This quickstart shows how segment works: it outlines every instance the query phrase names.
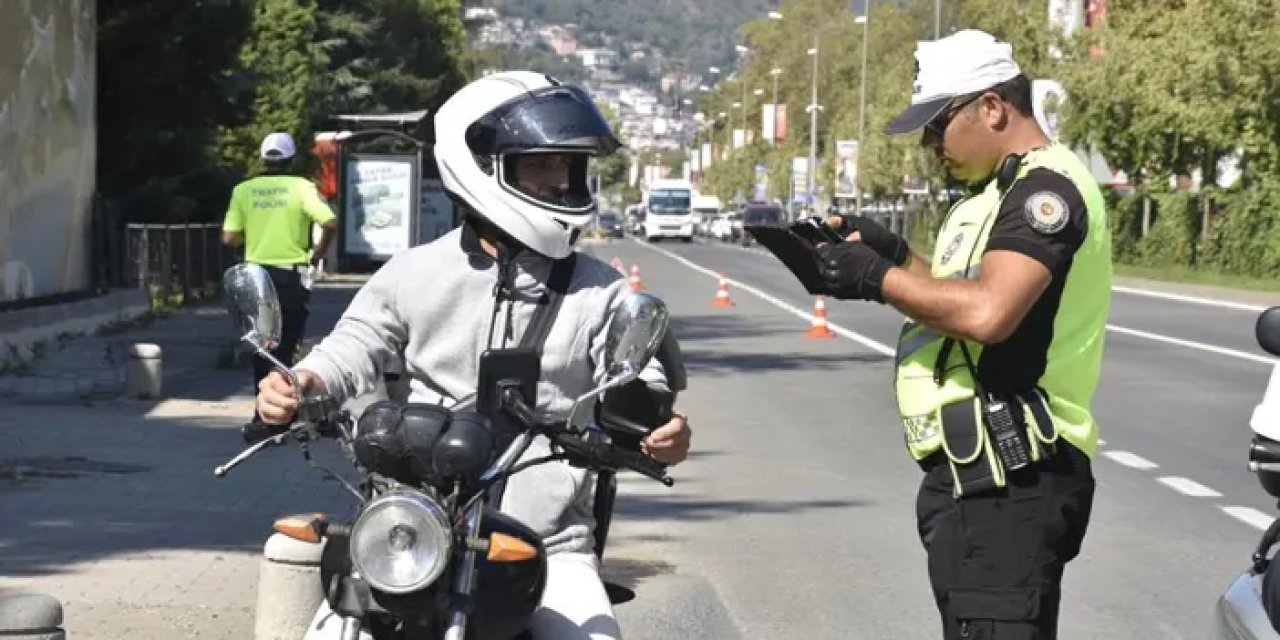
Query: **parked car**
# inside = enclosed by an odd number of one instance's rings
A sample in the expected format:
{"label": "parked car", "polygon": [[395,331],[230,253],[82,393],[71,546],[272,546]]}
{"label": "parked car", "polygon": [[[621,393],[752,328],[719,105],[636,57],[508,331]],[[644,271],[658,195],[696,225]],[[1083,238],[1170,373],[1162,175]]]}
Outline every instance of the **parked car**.
{"label": "parked car", "polygon": [[[777,205],[767,204],[752,204],[745,207],[742,214],[742,225],[782,227],[786,225],[786,215],[783,209]],[[750,246],[753,242],[752,236],[748,233],[741,233],[741,239],[742,247]]]}
{"label": "parked car", "polygon": [[622,219],[617,213],[609,212],[597,214],[597,225],[600,235],[605,237],[620,238],[624,237]]}
{"label": "parked car", "polygon": [[742,224],[740,216],[735,212],[726,212],[719,215],[711,222],[709,232],[711,236],[719,240],[728,242],[736,240],[742,235]]}

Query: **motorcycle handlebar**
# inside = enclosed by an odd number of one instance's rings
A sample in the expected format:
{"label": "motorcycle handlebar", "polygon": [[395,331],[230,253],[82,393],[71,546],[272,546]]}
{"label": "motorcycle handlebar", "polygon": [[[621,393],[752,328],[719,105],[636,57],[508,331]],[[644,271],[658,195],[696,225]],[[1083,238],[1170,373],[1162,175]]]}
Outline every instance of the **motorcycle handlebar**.
{"label": "motorcycle handlebar", "polygon": [[303,442],[309,440],[314,426],[314,433],[321,438],[346,439],[351,436],[341,424],[343,419],[339,406],[326,396],[306,399],[300,406],[296,422],[287,431],[271,436],[248,447],[226,463],[214,469],[215,477],[223,477],[233,468],[259,452],[269,444],[278,444],[291,437]]}
{"label": "motorcycle handlebar", "polygon": [[570,454],[571,462],[576,456],[592,466],[616,469],[629,469],[660,482],[668,487],[673,486],[674,480],[667,475],[665,465],[641,453],[622,449],[601,439],[590,432],[584,437],[566,432],[560,432],[552,436],[552,440]]}
{"label": "motorcycle handlebar", "polygon": [[578,462],[586,466],[631,470],[658,481],[668,487],[673,486],[674,480],[665,473],[666,466],[639,452],[620,448],[603,439],[603,435],[597,432],[577,433],[569,431],[566,424],[540,422],[516,389],[510,388],[503,391],[503,407],[528,427],[546,435],[569,454],[570,462]]}
{"label": "motorcycle handlebar", "polygon": [[1249,457],[1250,462],[1261,464],[1271,464],[1280,463],[1280,442],[1259,436],[1255,436],[1250,444]]}

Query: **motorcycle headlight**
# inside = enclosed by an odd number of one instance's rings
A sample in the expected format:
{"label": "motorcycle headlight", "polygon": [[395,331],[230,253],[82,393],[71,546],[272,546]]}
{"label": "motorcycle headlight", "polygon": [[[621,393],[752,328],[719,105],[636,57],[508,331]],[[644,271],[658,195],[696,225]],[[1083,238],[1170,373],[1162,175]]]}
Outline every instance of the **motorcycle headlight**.
{"label": "motorcycle headlight", "polygon": [[388,492],[371,501],[353,525],[350,537],[350,553],[354,567],[372,588],[392,594],[410,593],[424,588],[439,578],[448,564],[452,545],[452,537],[447,515],[437,502],[421,492],[401,489]]}

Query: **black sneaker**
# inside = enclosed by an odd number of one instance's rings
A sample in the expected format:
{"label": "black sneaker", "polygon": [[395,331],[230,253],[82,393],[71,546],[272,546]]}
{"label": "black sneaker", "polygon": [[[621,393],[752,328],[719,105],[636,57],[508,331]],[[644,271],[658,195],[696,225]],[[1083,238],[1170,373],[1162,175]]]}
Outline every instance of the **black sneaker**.
{"label": "black sneaker", "polygon": [[261,422],[251,421],[242,427],[242,437],[245,444],[254,444],[268,438],[288,431],[288,425],[272,425]]}

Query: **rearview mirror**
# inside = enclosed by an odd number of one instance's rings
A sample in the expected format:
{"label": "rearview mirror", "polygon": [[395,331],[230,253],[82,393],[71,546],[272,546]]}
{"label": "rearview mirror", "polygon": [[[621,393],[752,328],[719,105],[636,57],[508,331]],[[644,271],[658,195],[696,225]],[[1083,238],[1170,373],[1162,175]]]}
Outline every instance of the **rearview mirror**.
{"label": "rearview mirror", "polygon": [[604,358],[605,380],[601,386],[577,398],[569,414],[569,425],[574,426],[581,409],[586,403],[608,390],[635,380],[648,362],[654,357],[662,343],[670,322],[669,311],[662,300],[654,296],[639,292],[632,292],[623,299],[610,315],[607,326]]}
{"label": "rearview mirror", "polygon": [[241,340],[257,350],[269,350],[279,344],[282,322],[279,300],[270,276],[262,266],[240,262],[227,269],[223,277],[223,286],[229,310],[240,328]]}
{"label": "rearview mirror", "polygon": [[1255,327],[1256,339],[1263,350],[1272,355],[1280,356],[1280,307],[1273,307],[1266,310],[1258,317]]}
{"label": "rearview mirror", "polygon": [[624,384],[633,380],[656,353],[661,345],[669,324],[669,313],[663,302],[654,296],[634,291],[624,299],[611,316],[606,335],[605,368],[608,381],[613,385]]}

